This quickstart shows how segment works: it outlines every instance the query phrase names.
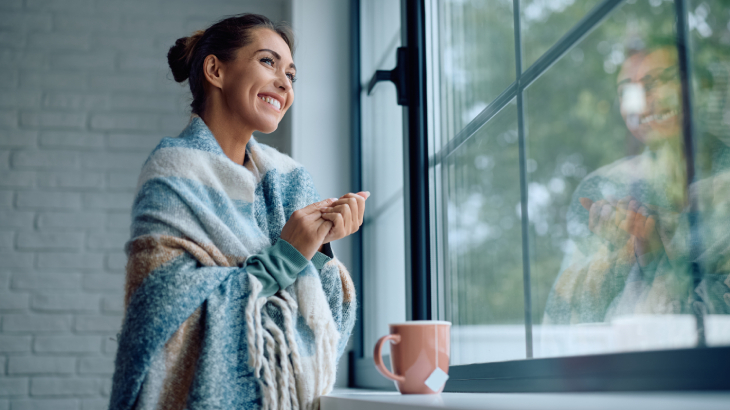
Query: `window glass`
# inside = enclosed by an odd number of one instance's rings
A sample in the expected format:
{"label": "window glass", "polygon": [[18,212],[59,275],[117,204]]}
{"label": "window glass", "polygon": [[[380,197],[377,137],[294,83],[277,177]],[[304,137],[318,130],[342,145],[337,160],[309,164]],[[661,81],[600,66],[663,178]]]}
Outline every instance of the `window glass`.
{"label": "window glass", "polygon": [[[721,322],[728,328],[726,313],[730,313],[730,293],[727,266],[730,254],[727,244],[725,205],[730,197],[721,193],[730,151],[719,137],[699,128],[695,136],[698,171],[694,180],[688,180],[687,153],[682,124],[681,86],[674,28],[675,6],[672,2],[637,2],[620,5],[610,16],[525,91],[528,159],[526,160],[531,266],[531,279],[535,356],[548,356],[695,347],[703,336],[697,329],[707,320],[708,342],[723,343],[710,333]],[[697,93],[697,109],[719,121],[720,112],[707,112],[711,91]]]}
{"label": "window glass", "polygon": [[[396,92],[393,84],[388,82],[378,83],[371,95],[367,96],[367,84],[377,69],[386,70],[394,69],[396,50],[400,45],[400,1],[361,1],[362,22],[361,27],[361,74],[362,92],[361,96],[362,134],[362,187],[371,193],[361,229],[363,242],[363,287],[362,291],[364,352],[366,356],[372,356],[374,345],[378,338],[389,332],[388,324],[405,321],[406,304],[405,273],[405,242],[403,187],[403,136],[402,109],[397,104]],[[384,353],[389,352],[389,344],[384,345]]]}
{"label": "window glass", "polygon": [[434,61],[440,61],[440,97],[437,103],[441,105],[441,142],[445,143],[452,138],[467,124],[471,121],[510,84],[515,81],[514,32],[512,0],[489,1],[485,0],[438,0],[437,13],[438,19],[437,40],[439,47],[433,48]]}
{"label": "window glass", "polygon": [[523,71],[528,68],[587,14],[592,9],[602,1],[599,0],[521,0],[520,8],[521,16],[521,35],[523,43]]}
{"label": "window glass", "polygon": [[400,2],[388,0],[362,0],[361,5],[361,72],[363,76],[363,84],[367,83],[375,70],[390,70],[396,66],[395,49],[401,45],[400,14]]}
{"label": "window glass", "polygon": [[727,247],[728,241],[728,222],[730,218],[730,158],[729,154],[730,140],[730,3],[725,0],[688,1],[688,20],[690,28],[691,66],[694,88],[693,111],[695,143],[695,182],[689,187],[697,196],[700,219],[701,256],[697,258],[703,274],[702,280],[695,289],[702,303],[698,306],[704,314],[705,339],[708,346],[730,345],[730,339],[730,289],[730,285]]}
{"label": "window glass", "polygon": [[[691,111],[683,109],[681,57],[677,45],[677,4],[667,0],[626,0],[615,7],[530,84],[517,83],[516,92],[505,61],[509,41],[511,2],[488,2],[491,16],[469,21],[480,12],[475,2],[431,0],[429,43],[429,87],[430,179],[434,264],[438,272],[432,279],[438,288],[433,302],[438,318],[453,321],[452,364],[520,359],[526,356],[542,357],[709,346],[730,345],[730,39],[730,4],[725,0],[686,0],[688,31],[688,64]],[[525,0],[521,4],[523,66],[532,64],[600,2]],[[483,108],[502,92],[515,98],[493,117]],[[486,103],[472,115],[463,115],[476,100]],[[692,133],[684,133],[684,120],[691,120]],[[443,58],[463,53],[469,59]],[[474,135],[453,136],[476,128]],[[488,17],[501,21],[482,25]],[[524,223],[528,238],[521,236]]]}
{"label": "window glass", "polygon": [[445,239],[448,256],[446,283],[448,293],[446,313],[452,324],[452,365],[526,358],[524,314],[522,251],[520,212],[519,158],[516,108],[513,101],[448,158],[444,166],[445,193],[447,197],[445,208],[447,231]]}

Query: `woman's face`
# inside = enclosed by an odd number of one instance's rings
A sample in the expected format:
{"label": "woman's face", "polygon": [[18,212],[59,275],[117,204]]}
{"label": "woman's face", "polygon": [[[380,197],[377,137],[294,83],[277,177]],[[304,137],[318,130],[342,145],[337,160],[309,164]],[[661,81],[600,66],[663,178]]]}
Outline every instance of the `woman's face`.
{"label": "woman's face", "polygon": [[644,144],[651,145],[676,137],[680,134],[681,115],[680,105],[681,87],[678,76],[678,70],[676,52],[670,48],[662,48],[646,54],[637,54],[629,58],[624,64],[618,76],[618,88],[621,105],[621,113],[631,133]]}
{"label": "woman's face", "polygon": [[221,90],[226,108],[248,128],[265,133],[273,132],[294,100],[294,92],[292,86],[296,71],[289,48],[280,35],[270,29],[258,29],[253,32],[253,42],[238,50],[234,60],[224,64],[225,73]]}

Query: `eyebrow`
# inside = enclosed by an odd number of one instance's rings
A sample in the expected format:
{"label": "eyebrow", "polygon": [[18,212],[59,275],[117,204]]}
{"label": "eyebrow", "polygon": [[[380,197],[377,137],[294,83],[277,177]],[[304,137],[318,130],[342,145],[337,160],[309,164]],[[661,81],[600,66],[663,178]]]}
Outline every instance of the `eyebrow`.
{"label": "eyebrow", "polygon": [[[264,51],[265,52],[269,52],[274,55],[274,56],[277,60],[281,60],[281,56],[277,52],[270,49],[261,49],[256,51],[257,53],[260,52]],[[294,63],[292,63],[288,66],[293,69],[296,70],[296,67]]]}

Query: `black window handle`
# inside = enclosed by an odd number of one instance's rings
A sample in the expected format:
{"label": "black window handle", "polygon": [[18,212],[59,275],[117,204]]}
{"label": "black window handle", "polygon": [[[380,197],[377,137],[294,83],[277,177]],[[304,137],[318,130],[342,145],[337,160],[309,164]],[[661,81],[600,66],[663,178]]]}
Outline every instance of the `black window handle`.
{"label": "black window handle", "polygon": [[406,59],[407,55],[407,47],[399,47],[397,50],[397,62],[396,67],[392,70],[377,70],[371,79],[368,85],[367,94],[370,95],[376,84],[381,81],[390,81],[394,83],[396,87],[398,104],[402,106],[408,106],[408,95],[406,85],[406,77],[407,63]]}

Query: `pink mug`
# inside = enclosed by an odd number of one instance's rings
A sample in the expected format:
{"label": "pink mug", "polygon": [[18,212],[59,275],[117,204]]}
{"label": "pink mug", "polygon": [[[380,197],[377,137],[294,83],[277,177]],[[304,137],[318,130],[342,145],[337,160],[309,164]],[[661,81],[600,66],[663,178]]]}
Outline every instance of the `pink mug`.
{"label": "pink mug", "polygon": [[[399,391],[403,394],[437,394],[442,391],[448,376],[450,349],[450,331],[451,323],[444,321],[427,321],[413,321],[389,325],[390,334],[381,337],[375,345],[374,354],[374,359],[376,367],[383,376],[394,381]],[[386,340],[391,340],[390,355],[392,372],[387,369],[382,360],[382,347]]]}

